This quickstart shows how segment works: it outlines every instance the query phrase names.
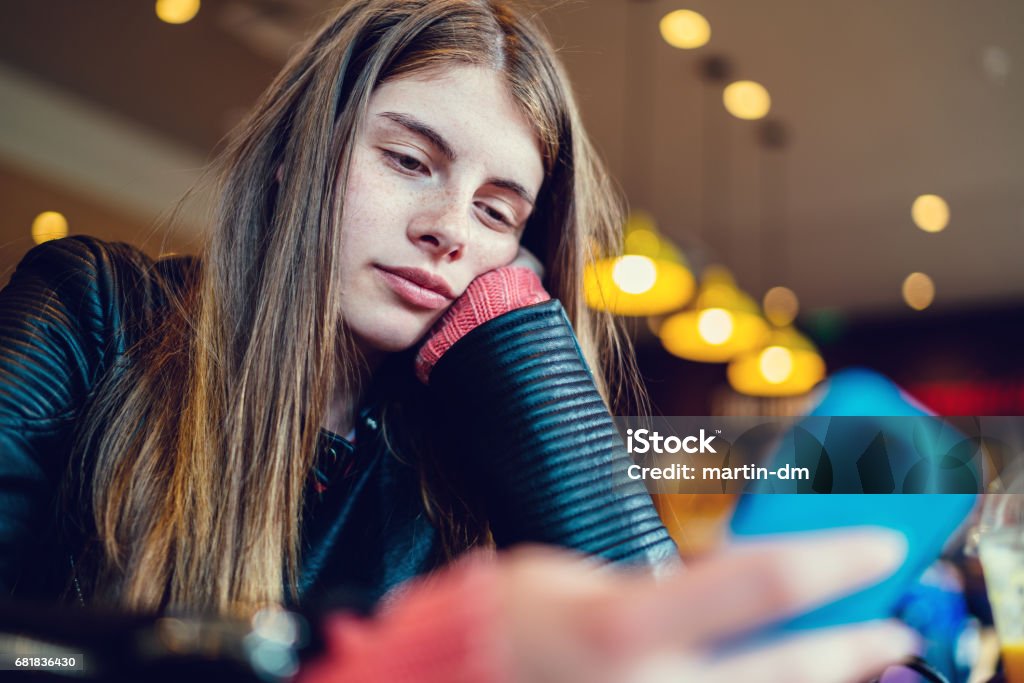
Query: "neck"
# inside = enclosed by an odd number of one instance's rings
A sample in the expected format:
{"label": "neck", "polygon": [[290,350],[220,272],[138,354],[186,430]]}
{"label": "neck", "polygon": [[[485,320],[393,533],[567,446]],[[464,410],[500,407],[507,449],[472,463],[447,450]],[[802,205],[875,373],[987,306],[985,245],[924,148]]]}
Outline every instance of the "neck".
{"label": "neck", "polygon": [[343,437],[350,433],[354,426],[357,411],[362,402],[366,388],[386,356],[386,354],[357,342],[353,360],[353,369],[351,386],[346,386],[346,382],[339,380],[328,402],[321,427]]}

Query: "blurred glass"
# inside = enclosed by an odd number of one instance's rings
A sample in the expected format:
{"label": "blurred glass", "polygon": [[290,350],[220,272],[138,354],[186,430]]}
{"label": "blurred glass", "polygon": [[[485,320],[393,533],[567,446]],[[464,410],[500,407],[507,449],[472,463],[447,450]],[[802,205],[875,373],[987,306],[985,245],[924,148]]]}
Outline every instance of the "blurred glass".
{"label": "blurred glass", "polygon": [[[1024,494],[988,494],[984,501],[981,518],[975,532],[974,540],[984,573],[987,593],[1000,643],[1006,678],[1011,683],[1024,683]],[[1009,490],[1020,490],[1015,484]]]}

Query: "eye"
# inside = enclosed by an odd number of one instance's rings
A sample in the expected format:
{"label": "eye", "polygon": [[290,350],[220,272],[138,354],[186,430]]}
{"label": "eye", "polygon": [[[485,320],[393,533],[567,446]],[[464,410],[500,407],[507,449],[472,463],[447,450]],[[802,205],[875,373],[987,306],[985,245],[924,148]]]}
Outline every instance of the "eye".
{"label": "eye", "polygon": [[477,204],[488,218],[510,228],[513,224],[512,220],[502,212],[482,202]]}
{"label": "eye", "polygon": [[405,172],[416,174],[428,171],[427,167],[421,161],[410,155],[385,149],[382,152],[390,164]]}

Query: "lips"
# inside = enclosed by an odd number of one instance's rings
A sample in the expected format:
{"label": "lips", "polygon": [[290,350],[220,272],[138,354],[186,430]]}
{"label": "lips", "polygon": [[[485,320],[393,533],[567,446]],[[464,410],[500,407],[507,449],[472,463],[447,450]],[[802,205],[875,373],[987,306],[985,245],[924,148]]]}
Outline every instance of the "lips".
{"label": "lips", "polygon": [[421,269],[400,267],[389,267],[377,265],[376,270],[384,281],[395,294],[401,299],[412,306],[428,310],[437,310],[448,306],[454,300],[455,295],[451,288],[444,279]]}

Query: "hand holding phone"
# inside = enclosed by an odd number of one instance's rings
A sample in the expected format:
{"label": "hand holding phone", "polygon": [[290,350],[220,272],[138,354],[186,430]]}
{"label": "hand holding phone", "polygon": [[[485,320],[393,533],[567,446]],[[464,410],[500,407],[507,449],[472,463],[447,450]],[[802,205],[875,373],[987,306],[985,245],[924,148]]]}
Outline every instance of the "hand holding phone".
{"label": "hand holding phone", "polygon": [[[939,556],[948,539],[971,511],[976,497],[972,494],[840,494],[826,495],[804,494],[748,494],[741,497],[731,522],[731,529],[736,542],[786,535],[793,532],[834,530],[868,526],[889,529],[901,535],[906,540],[907,552],[902,565],[892,574],[875,584],[789,620],[782,625],[786,630],[823,627],[891,617],[904,593]],[[822,556],[821,561],[830,562],[837,558]]]}

